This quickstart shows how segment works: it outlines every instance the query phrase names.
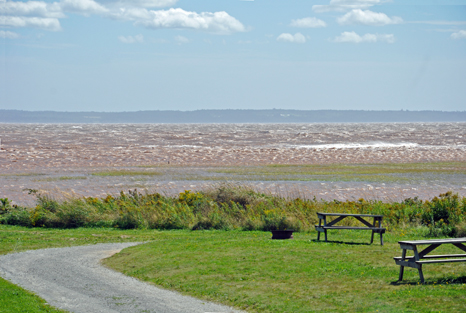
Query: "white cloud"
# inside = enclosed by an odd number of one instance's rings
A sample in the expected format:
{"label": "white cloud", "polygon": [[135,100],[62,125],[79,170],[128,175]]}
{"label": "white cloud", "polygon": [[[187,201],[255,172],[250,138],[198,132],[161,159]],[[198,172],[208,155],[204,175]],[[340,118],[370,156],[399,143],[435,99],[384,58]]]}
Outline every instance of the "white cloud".
{"label": "white cloud", "polygon": [[112,17],[127,20],[134,21],[135,25],[139,25],[152,29],[167,28],[190,29],[205,31],[220,34],[228,34],[236,32],[242,32],[246,30],[242,23],[237,20],[224,11],[211,13],[212,12],[205,12],[199,13],[187,11],[179,8],[173,9],[153,11],[155,10],[135,9],[122,9]]}
{"label": "white cloud", "polygon": [[466,39],[466,30],[461,30],[457,32],[451,34],[451,38],[454,39]]}
{"label": "white cloud", "polygon": [[360,9],[367,9],[382,2],[381,0],[331,0],[329,5],[313,5],[312,10],[318,13],[330,12],[331,11],[344,12],[349,10]]}
{"label": "white cloud", "polygon": [[336,37],[333,41],[339,43],[362,43],[367,42],[371,43],[380,42],[394,43],[395,42],[395,38],[393,34],[366,34],[362,36],[359,35],[353,31],[354,32],[343,32],[340,36]]}
{"label": "white cloud", "polygon": [[382,13],[373,12],[369,10],[364,11],[360,9],[355,9],[338,18],[337,22],[342,25],[351,25],[356,24],[374,26],[381,26],[391,24],[398,24],[403,22],[402,18],[398,17],[394,17],[390,18],[386,14]]}
{"label": "white cloud", "polygon": [[65,12],[76,13],[87,15],[96,14],[106,17],[130,21],[150,29],[169,28],[177,28],[198,30],[220,34],[227,34],[246,31],[244,25],[224,11],[216,12],[205,12],[199,13],[187,11],[179,8],[171,8],[167,10],[149,10],[145,8],[174,5],[178,0],[98,0],[99,3],[94,0],[63,0],[59,2],[47,3],[43,1],[33,1],[25,2],[0,0],[0,26],[9,27],[33,27],[56,31],[61,29],[59,19],[66,17]]}
{"label": "white cloud", "polygon": [[174,38],[176,43],[180,44],[184,44],[189,42],[189,39],[183,36],[179,35]]}
{"label": "white cloud", "polygon": [[39,28],[52,31],[57,31],[62,30],[58,19],[54,18],[29,17],[19,16],[21,17],[15,16],[3,16],[0,20],[0,26],[9,27],[16,27],[14,28],[23,27],[28,27]]}
{"label": "white cloud", "polygon": [[0,15],[17,16],[29,16],[42,17],[57,18],[61,18],[65,17],[58,3],[47,3],[40,1],[32,1],[26,2],[14,1],[0,1]]}
{"label": "white cloud", "polygon": [[133,37],[134,36],[129,36],[125,37],[123,36],[119,36],[118,39],[123,43],[129,44],[134,43],[141,43],[145,40],[144,39],[143,35],[140,34]]}
{"label": "white cloud", "polygon": [[61,0],[60,5],[63,11],[75,13],[88,14],[101,14],[107,12],[109,10],[96,2],[92,0]]}
{"label": "white cloud", "polygon": [[306,41],[306,40],[305,36],[300,33],[297,33],[294,35],[287,33],[283,33],[277,37],[277,41],[289,42],[296,43],[305,43]]}
{"label": "white cloud", "polygon": [[290,26],[294,27],[307,28],[316,28],[325,27],[327,26],[325,22],[321,20],[314,17],[308,17],[306,18],[292,20]]}
{"label": "white cloud", "polygon": [[167,7],[175,5],[179,0],[96,0],[100,3],[107,7],[118,8],[138,7],[143,8],[152,8]]}
{"label": "white cloud", "polygon": [[19,34],[9,31],[6,31],[0,30],[0,38],[13,39],[19,38],[20,37]]}

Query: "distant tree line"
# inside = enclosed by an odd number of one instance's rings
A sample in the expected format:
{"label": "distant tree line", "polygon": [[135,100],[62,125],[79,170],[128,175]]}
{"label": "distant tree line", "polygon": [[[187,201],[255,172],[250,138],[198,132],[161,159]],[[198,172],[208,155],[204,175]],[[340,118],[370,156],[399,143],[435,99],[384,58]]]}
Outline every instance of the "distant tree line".
{"label": "distant tree line", "polygon": [[466,111],[408,111],[404,110],[396,111],[339,110],[285,110],[281,109],[261,110],[240,110],[226,109],[220,110],[168,111],[103,112],[68,112],[44,111],[0,110],[0,123],[349,123],[372,122],[466,122]]}

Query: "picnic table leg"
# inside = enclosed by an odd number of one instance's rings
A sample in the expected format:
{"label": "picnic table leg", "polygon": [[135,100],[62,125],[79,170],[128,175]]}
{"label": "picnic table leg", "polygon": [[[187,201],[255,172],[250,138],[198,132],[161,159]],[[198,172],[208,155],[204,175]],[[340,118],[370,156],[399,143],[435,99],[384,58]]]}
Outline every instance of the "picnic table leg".
{"label": "picnic table leg", "polygon": [[[319,215],[319,227],[320,227],[322,223],[322,219]],[[318,231],[318,235],[317,240],[320,240],[320,233],[322,232]]]}
{"label": "picnic table leg", "polygon": [[[380,232],[380,238],[381,244],[383,247],[383,232]],[[382,228],[382,218],[379,219],[378,227],[381,228]]]}
{"label": "picnic table leg", "polygon": [[[424,283],[424,278],[422,270],[422,264],[418,264],[418,270],[420,278],[421,283]],[[418,254],[417,247],[415,246],[413,247],[414,257],[415,261],[419,261],[420,259],[419,252]]]}
{"label": "picnic table leg", "polygon": [[425,282],[422,270],[422,264],[418,264],[419,266],[419,268],[418,269],[421,283],[424,283]]}
{"label": "picnic table leg", "polygon": [[[399,281],[402,281],[403,280],[404,266],[400,265]],[[401,260],[404,261],[406,256],[406,249],[402,249],[402,255]]]}
{"label": "picnic table leg", "polygon": [[[325,242],[327,242],[327,229],[325,228],[324,230],[325,238]],[[325,215],[323,221],[324,222],[324,226],[326,227],[327,226],[326,217]]]}
{"label": "picnic table leg", "polygon": [[372,230],[371,239],[370,245],[371,244],[373,243],[374,234],[374,230]]}

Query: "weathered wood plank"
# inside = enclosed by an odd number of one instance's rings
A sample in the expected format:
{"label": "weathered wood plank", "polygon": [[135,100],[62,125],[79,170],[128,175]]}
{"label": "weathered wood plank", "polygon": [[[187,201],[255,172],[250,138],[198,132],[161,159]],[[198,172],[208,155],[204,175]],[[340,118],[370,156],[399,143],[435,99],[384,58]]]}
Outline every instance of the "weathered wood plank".
{"label": "weathered wood plank", "polygon": [[327,216],[350,216],[371,217],[382,217],[383,219],[383,215],[379,215],[363,214],[356,214],[338,213],[327,213],[317,212],[318,215]]}
{"label": "weathered wood plank", "polygon": [[453,245],[454,245],[460,249],[466,252],[466,246],[461,243],[453,243]]}
{"label": "weathered wood plank", "polygon": [[333,225],[346,218],[348,216],[341,216],[332,221],[328,223],[327,224],[326,226],[328,227]]}
{"label": "weathered wood plank", "polygon": [[323,230],[324,229],[344,229],[363,230],[372,230],[376,232],[380,231],[385,232],[386,230],[385,228],[371,227],[361,227],[343,226],[321,226],[315,225],[316,229],[318,229],[318,228]]}
{"label": "weathered wood plank", "polygon": [[413,245],[419,245],[436,244],[440,244],[449,243],[453,244],[458,243],[466,243],[466,238],[452,238],[448,239],[435,239],[425,240],[405,241],[399,241],[398,243],[402,244]]}
{"label": "weathered wood plank", "polygon": [[409,267],[419,269],[419,264],[418,264],[415,262],[405,261],[399,260],[395,260],[397,266],[398,265],[405,267]]}
{"label": "weathered wood plank", "polygon": [[372,223],[371,225],[370,223],[359,216],[354,216],[355,218],[368,227],[373,227]]}
{"label": "weathered wood plank", "polygon": [[466,262],[466,259],[446,259],[442,260],[425,260],[415,261],[415,263],[420,264],[440,263],[444,263],[459,262]]}
{"label": "weathered wood plank", "polygon": [[423,250],[419,253],[419,258],[423,258],[426,255],[431,252],[435,249],[441,245],[442,244],[435,243],[437,244],[433,244],[429,246]]}

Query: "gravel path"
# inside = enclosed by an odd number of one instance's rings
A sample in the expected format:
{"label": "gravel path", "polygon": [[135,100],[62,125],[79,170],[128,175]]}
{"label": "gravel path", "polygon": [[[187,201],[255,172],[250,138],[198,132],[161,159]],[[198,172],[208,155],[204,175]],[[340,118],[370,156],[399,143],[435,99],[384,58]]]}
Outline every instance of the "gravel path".
{"label": "gravel path", "polygon": [[72,312],[86,313],[93,312],[151,312],[164,313],[209,312],[240,312],[227,307],[203,301],[176,293],[158,288],[104,267],[100,264],[100,260],[120,251],[127,247],[136,245],[139,243],[112,243],[75,247],[34,250],[0,256],[0,276],[36,294],[47,301],[52,306]]}

